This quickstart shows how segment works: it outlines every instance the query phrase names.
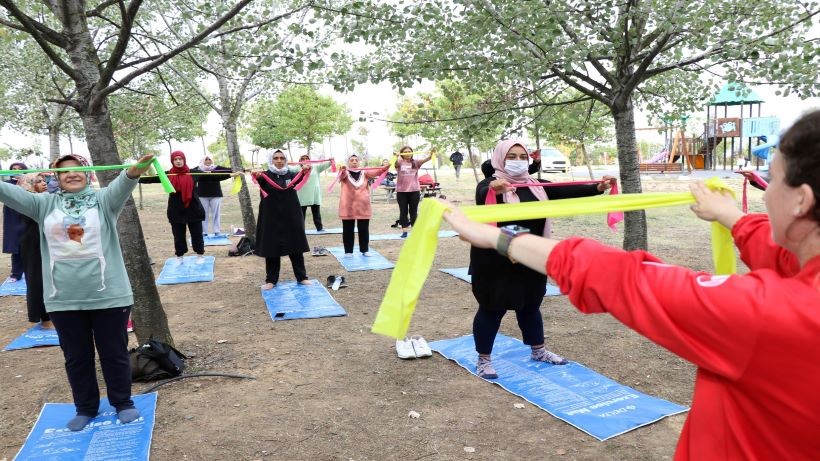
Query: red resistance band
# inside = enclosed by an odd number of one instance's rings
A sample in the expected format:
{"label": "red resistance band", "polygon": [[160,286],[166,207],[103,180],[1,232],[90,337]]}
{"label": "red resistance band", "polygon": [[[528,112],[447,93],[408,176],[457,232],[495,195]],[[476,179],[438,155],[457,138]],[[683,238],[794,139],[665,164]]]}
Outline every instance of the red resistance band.
{"label": "red resistance band", "polygon": [[[538,182],[509,184],[512,187],[551,187],[571,185],[596,185],[601,183],[601,181],[573,181],[571,182],[561,182],[539,183]],[[613,231],[617,231],[616,224],[624,219],[624,212],[612,212],[607,214],[607,226]],[[493,205],[497,204],[496,195],[495,191],[489,187],[485,201],[485,205]],[[617,181],[613,181],[610,190],[610,195],[616,195],[619,193]]]}
{"label": "red resistance band", "polygon": [[291,165],[314,164],[330,162],[331,166],[330,170],[333,172],[337,172],[337,168],[336,166],[335,159],[331,158],[331,159],[316,160],[312,160],[296,162],[290,162],[286,164]]}
{"label": "red resistance band", "polygon": [[[388,168],[380,167],[369,167],[367,168],[347,168],[347,171],[361,172],[372,171],[382,171],[382,173],[376,178],[371,187],[372,190],[374,190],[379,186],[386,176],[389,171],[389,166]],[[341,173],[340,171],[334,180],[330,185],[326,191],[331,192],[334,187],[340,180]]]}
{"label": "red resistance band", "polygon": [[[311,170],[309,170],[305,173],[306,170],[300,170],[287,186],[283,188],[277,184],[264,173],[256,174],[251,174],[252,181],[259,186],[258,177],[262,177],[267,183],[276,189],[282,191],[292,189],[299,191],[306,182],[310,175]],[[260,192],[265,199],[268,195],[260,186]]]}
{"label": "red resistance band", "polygon": [[750,182],[754,183],[758,186],[764,190],[766,190],[768,186],[768,182],[755,172],[753,171],[735,171],[735,173],[740,174],[744,176],[744,180],[742,192],[742,211],[747,214],[748,210],[747,187]]}

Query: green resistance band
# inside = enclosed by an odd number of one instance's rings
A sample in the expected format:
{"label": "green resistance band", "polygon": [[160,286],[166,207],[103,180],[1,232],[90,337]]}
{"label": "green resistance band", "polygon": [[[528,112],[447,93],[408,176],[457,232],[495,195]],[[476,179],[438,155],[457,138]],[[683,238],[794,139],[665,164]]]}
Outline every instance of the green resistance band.
{"label": "green resistance band", "polygon": [[142,163],[134,165],[113,165],[91,166],[69,167],[58,168],[40,169],[14,170],[0,170],[0,175],[12,176],[16,175],[32,173],[57,172],[80,171],[105,171],[126,169],[135,166],[138,168],[144,168],[153,164],[165,192],[172,193],[176,191],[168,178],[158,159],[156,157],[148,163]]}

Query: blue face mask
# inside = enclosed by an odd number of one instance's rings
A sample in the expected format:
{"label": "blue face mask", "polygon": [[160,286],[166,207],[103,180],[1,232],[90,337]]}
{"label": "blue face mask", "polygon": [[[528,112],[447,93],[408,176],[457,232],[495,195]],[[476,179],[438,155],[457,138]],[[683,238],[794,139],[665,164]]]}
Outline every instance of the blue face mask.
{"label": "blue face mask", "polygon": [[523,175],[527,174],[528,170],[529,164],[527,160],[506,160],[504,169],[509,175],[514,177]]}

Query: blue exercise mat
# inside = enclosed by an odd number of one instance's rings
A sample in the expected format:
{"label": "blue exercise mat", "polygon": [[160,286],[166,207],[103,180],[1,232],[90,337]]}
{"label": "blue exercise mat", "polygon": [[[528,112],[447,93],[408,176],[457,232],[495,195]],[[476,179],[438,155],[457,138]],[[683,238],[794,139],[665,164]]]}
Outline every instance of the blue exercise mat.
{"label": "blue exercise mat", "polygon": [[350,256],[345,256],[344,247],[333,247],[327,248],[346,270],[350,272],[357,271],[390,269],[395,266],[383,256],[371,248],[369,252],[372,256],[364,257],[361,252],[356,251]]}
{"label": "blue exercise mat", "polygon": [[123,425],[117,420],[116,412],[109,404],[106,398],[102,398],[98,416],[83,430],[75,432],[70,431],[64,426],[76,413],[74,403],[46,403],[41,411],[37,421],[14,459],[18,461],[35,460],[83,461],[90,460],[144,461],[149,459],[152,434],[155,418],[157,393],[132,396],[136,408],[140,411],[141,417],[135,421]]}
{"label": "blue exercise mat", "polygon": [[260,291],[273,321],[299,319],[346,316],[346,312],[335,300],[321,283],[315,279],[311,285],[302,285],[294,281],[278,283],[273,289]]}
{"label": "blue exercise mat", "polygon": [[204,246],[225,246],[231,244],[227,234],[220,233],[220,234],[203,234]]}
{"label": "blue exercise mat", "polygon": [[[471,275],[467,273],[469,272],[467,267],[461,267],[463,268],[440,269],[440,271],[446,273],[455,277],[468,283],[472,283]],[[561,294],[560,289],[556,286],[549,283],[546,286],[545,298],[547,296],[560,296]]]}
{"label": "blue exercise mat", "polygon": [[[400,233],[392,233],[390,234],[386,234],[370,235],[370,241],[389,240],[403,240]],[[443,231],[438,231],[438,238],[445,238],[458,236],[457,232],[450,230]]]}
{"label": "blue exercise mat", "polygon": [[209,282],[214,280],[214,268],[215,258],[212,256],[204,256],[205,261],[200,264],[196,264],[196,260],[197,256],[187,256],[183,258],[183,264],[178,264],[177,258],[170,258],[166,261],[157,281],[157,285],[165,285],[198,282]]}
{"label": "blue exercise mat", "polygon": [[38,323],[14,340],[3,349],[5,351],[24,349],[36,347],[53,346],[59,346],[59,341],[56,329],[45,329]]}
{"label": "blue exercise mat", "polygon": [[11,282],[8,277],[0,286],[0,296],[25,296],[27,291],[27,285],[26,287],[25,276],[17,281]]}
{"label": "blue exercise mat", "polygon": [[322,232],[317,231],[314,229],[306,229],[305,232],[306,235],[315,235],[338,234],[342,234],[344,229],[340,228],[326,228],[321,231]]}
{"label": "blue exercise mat", "polygon": [[[640,392],[616,382],[575,362],[564,365],[554,365],[544,362],[538,362],[530,360],[530,347],[515,339],[498,334],[493,347],[493,365],[499,375],[498,379],[486,381],[496,384],[601,441],[620,435],[629,431],[655,422],[665,417],[685,412],[688,408]],[[431,348],[475,375],[477,355],[472,335],[428,343]]]}

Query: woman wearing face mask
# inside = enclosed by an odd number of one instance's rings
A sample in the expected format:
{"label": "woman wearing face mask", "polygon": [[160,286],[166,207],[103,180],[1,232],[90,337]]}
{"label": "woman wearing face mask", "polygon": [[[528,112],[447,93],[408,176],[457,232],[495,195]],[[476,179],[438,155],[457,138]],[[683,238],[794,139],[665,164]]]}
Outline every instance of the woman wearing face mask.
{"label": "woman wearing face mask", "polygon": [[[197,255],[196,264],[204,264],[204,242],[202,225],[206,215],[199,199],[195,185],[199,180],[199,176],[192,176],[187,165],[185,154],[180,151],[173,151],[171,155],[172,168],[166,172],[175,192],[168,195],[167,218],[171,225],[177,264],[183,264],[183,257],[188,251],[186,235],[186,228],[189,230],[193,249]],[[140,183],[159,183],[160,179],[156,176],[140,178]]]}
{"label": "woman wearing face mask", "polygon": [[203,174],[194,174],[196,189],[199,200],[204,210],[205,218],[202,222],[202,231],[206,236],[209,232],[209,222],[214,235],[221,234],[221,205],[223,198],[223,194],[220,182],[238,175],[240,173],[232,173],[231,169],[227,167],[216,165],[210,155],[205,155],[198,166],[192,169],[190,173],[205,173]]}
{"label": "woman wearing face mask", "polygon": [[714,275],[668,264],[646,251],[623,251],[582,237],[558,241],[527,234],[506,242],[497,228],[471,222],[457,208],[443,215],[463,239],[490,252],[494,247],[536,271],[553,277],[572,303],[583,313],[608,313],[633,330],[697,366],[692,403],[674,455],[674,460],[820,460],[820,392],[820,242],[820,110],[802,116],[781,138],[778,154],[771,160],[769,183],[764,195],[766,214],[744,214],[730,193],[712,191],[700,182],[689,186],[696,202],[690,209],[704,221],[716,221],[729,228],[742,259],[752,272],[742,275]]}
{"label": "woman wearing face mask", "polygon": [[418,176],[418,171],[421,166],[432,158],[432,154],[421,160],[413,160],[413,150],[410,146],[405,146],[400,149],[399,155],[395,163],[395,167],[397,171],[396,190],[396,199],[398,203],[400,215],[399,219],[402,230],[401,238],[406,238],[410,227],[415,223],[420,197],[420,186]]}
{"label": "woman wearing face mask", "polygon": [[356,228],[358,229],[359,241],[359,250],[365,256],[370,256],[369,249],[369,221],[372,216],[372,209],[370,199],[370,188],[368,180],[379,177],[383,172],[389,169],[389,165],[382,166],[382,170],[355,171],[359,166],[359,157],[352,154],[348,159],[347,167],[343,166],[340,169],[339,178],[341,189],[339,204],[339,215],[343,225],[343,243],[345,256],[352,256],[354,245]]}
{"label": "woman wearing face mask", "polygon": [[[289,167],[292,171],[296,172],[305,167],[312,170],[305,184],[297,192],[303,215],[303,222],[305,221],[308,208],[311,210],[313,222],[317,232],[324,232],[320,210],[322,197],[319,174],[331,167],[330,162],[322,162],[315,165],[308,163]],[[299,160],[301,162],[310,162],[310,155],[302,155]]]}
{"label": "woman wearing face mask", "polygon": [[[0,200],[35,220],[40,228],[41,256],[45,307],[56,329],[65,360],[65,366],[76,409],[76,416],[66,424],[70,431],[80,431],[98,414],[100,395],[95,366],[95,348],[99,358],[106,386],[108,402],[116,409],[120,423],[136,421],[140,416],[131,399],[131,373],[126,326],[134,300],[117,234],[117,217],[154,156],[148,155],[139,160],[145,167],[132,166],[124,171],[105,188],[95,192],[90,186],[90,173],[82,171],[58,172],[60,189],[55,194],[32,194],[20,187],[0,183]],[[55,168],[88,166],[88,161],[81,156],[71,154],[60,157],[54,164]],[[68,236],[67,227],[81,226],[81,248]]]}
{"label": "woman wearing face mask", "polygon": [[[26,277],[26,299],[28,319],[30,323],[40,323],[43,328],[52,329],[54,328],[44,304],[43,295],[42,263],[40,249],[40,228],[36,221],[27,216],[22,215],[27,227],[20,239],[20,252]],[[32,173],[19,176],[16,184],[28,192],[37,194],[46,192],[47,184],[43,173]]]}
{"label": "woman wearing face mask", "polygon": [[[20,238],[25,231],[27,226],[24,220],[24,216],[10,207],[4,206],[3,211],[3,253],[11,254],[11,268],[9,280],[13,282],[22,279],[24,268],[20,253]],[[21,162],[15,162],[10,165],[9,170],[26,170],[27,166]],[[13,185],[17,184],[17,180],[18,176],[14,176],[5,182]]]}
{"label": "woman wearing face mask", "polygon": [[[478,356],[477,375],[487,379],[494,379],[498,377],[491,363],[492,347],[502,319],[507,310],[514,310],[522,333],[524,343],[532,347],[531,359],[561,365],[568,362],[545,348],[543,322],[540,310],[546,288],[546,276],[500,255],[494,250],[472,247],[470,255],[470,273],[472,277],[472,291],[479,305],[474,319],[473,333]],[[529,187],[511,187],[510,184],[538,183],[528,174],[529,154],[521,139],[511,139],[499,142],[492,153],[491,165],[494,169],[493,175],[478,183],[476,191],[476,203],[483,206],[489,189],[495,191],[497,203],[513,203],[581,197],[599,194],[608,189],[612,178],[604,177],[598,185],[577,185],[550,187],[539,186]],[[549,222],[543,219],[498,223],[499,228],[516,225],[527,229],[534,235],[549,236]]]}
{"label": "woman wearing face mask", "polygon": [[301,284],[310,284],[306,271],[303,253],[310,251],[304,231],[304,219],[296,191],[303,185],[311,171],[306,163],[297,173],[288,169],[287,160],[283,151],[277,149],[269,153],[268,161],[269,167],[267,171],[256,171],[252,173],[260,189],[261,199],[259,207],[255,248],[255,254],[265,258],[266,276],[263,290],[273,289],[279,280],[281,257],[288,256],[291,262],[296,280]]}

